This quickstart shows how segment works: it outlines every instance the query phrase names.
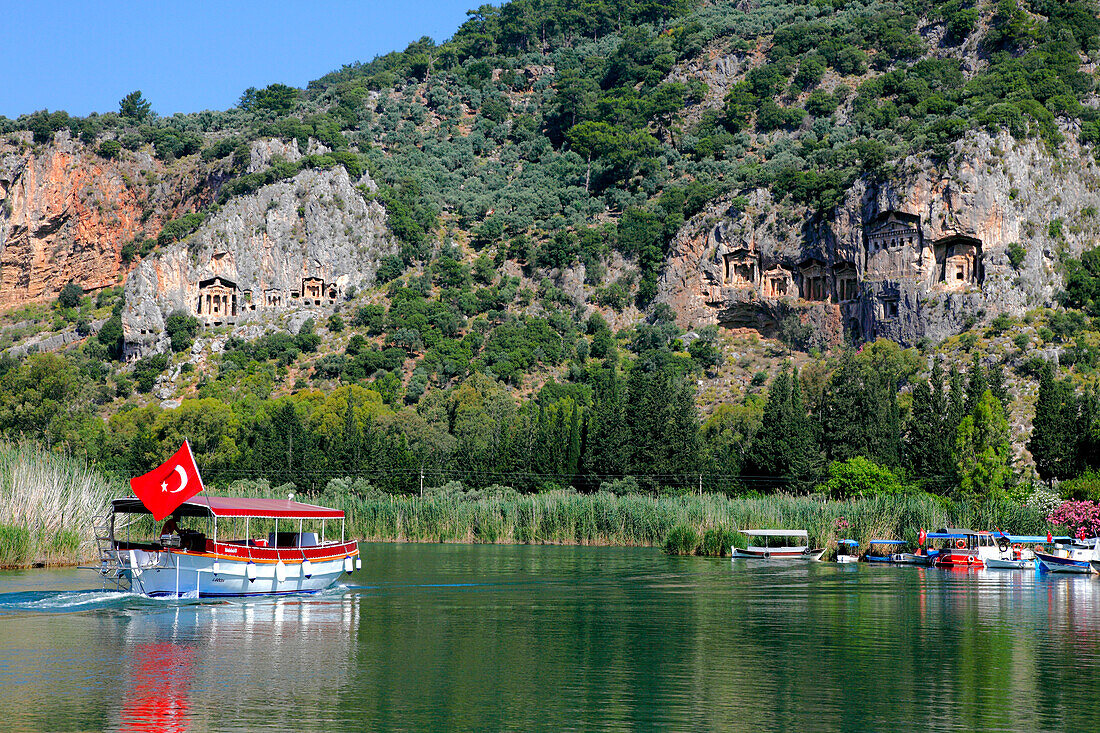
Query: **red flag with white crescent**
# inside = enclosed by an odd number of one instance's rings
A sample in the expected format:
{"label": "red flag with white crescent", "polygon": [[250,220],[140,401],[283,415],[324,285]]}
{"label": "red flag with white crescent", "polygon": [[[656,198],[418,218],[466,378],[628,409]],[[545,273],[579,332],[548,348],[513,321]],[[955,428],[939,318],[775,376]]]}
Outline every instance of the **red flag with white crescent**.
{"label": "red flag with white crescent", "polygon": [[130,485],[135,495],[153,515],[155,521],[159,521],[166,517],[180,505],[204,489],[203,485],[188,442],[186,440],[179,450],[168,460],[160,466],[144,475],[130,479]]}

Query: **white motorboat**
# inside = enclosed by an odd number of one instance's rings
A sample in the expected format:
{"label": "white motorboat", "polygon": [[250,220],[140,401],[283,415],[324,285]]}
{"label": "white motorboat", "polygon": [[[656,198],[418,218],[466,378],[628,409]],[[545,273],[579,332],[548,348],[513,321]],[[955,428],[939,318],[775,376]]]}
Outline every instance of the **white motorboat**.
{"label": "white motorboat", "polygon": [[[771,529],[741,530],[741,533],[748,538],[748,546],[744,549],[733,547],[731,551],[732,558],[765,559],[788,560],[795,559],[820,561],[825,552],[825,548],[813,549],[809,547],[807,530]],[[756,542],[761,544],[751,544]]]}
{"label": "white motorboat", "polygon": [[[154,597],[219,597],[314,593],[332,586],[343,573],[351,573],[361,565],[357,543],[344,538],[344,512],[289,500],[195,496],[174,509],[171,523],[203,520],[212,533],[186,528],[152,538],[130,537],[132,528],[149,521],[150,510],[136,497],[113,500],[110,513],[96,525],[96,538],[100,552],[100,565],[96,568],[105,581],[116,588]],[[219,538],[218,519],[245,526],[244,539]],[[274,529],[261,538],[251,538],[252,521]],[[338,521],[340,525],[340,540],[327,540],[325,531]],[[303,530],[306,521],[318,526],[320,532]]]}

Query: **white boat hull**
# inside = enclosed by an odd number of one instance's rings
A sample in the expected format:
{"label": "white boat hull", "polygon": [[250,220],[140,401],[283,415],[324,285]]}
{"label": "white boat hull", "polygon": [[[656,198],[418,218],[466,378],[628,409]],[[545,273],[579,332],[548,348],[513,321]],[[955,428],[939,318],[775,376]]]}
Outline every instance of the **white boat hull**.
{"label": "white boat hull", "polygon": [[1029,569],[1033,567],[1033,563],[1031,560],[1015,559],[1009,559],[989,558],[985,560],[985,567],[988,569]]}
{"label": "white boat hull", "polygon": [[853,555],[837,555],[836,562],[842,564],[853,564],[859,562],[859,556]]}
{"label": "white boat hull", "polygon": [[735,559],[791,560],[805,560],[820,561],[826,549],[811,549],[802,547],[788,548],[768,548],[750,547],[744,550],[734,547],[731,551],[731,557]]}
{"label": "white boat hull", "polygon": [[343,574],[353,572],[362,563],[357,556],[347,555],[307,561],[252,562],[234,559],[214,558],[210,556],[163,551],[159,552],[130,551],[122,554],[124,577],[129,580],[132,591],[151,597],[229,597],[314,593],[330,588]]}

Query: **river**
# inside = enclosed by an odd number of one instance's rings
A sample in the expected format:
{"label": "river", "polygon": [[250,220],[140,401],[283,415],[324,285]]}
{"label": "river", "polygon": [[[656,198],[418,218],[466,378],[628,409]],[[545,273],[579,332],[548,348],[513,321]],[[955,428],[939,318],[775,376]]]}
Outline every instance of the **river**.
{"label": "river", "polygon": [[1097,729],[1100,724],[1100,580],[1016,571],[950,572],[917,568],[670,558],[653,549],[468,545],[368,544],[363,546],[363,567],[332,592],[305,598],[205,602],[144,599],[97,591],[95,573],[70,569],[0,572],[0,729],[18,731],[147,730],[151,731],[570,730],[1010,730]]}

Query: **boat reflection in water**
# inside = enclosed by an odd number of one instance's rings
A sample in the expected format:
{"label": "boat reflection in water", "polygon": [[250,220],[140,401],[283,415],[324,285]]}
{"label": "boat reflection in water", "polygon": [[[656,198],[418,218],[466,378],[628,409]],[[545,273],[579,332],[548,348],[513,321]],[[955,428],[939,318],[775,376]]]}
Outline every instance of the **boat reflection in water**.
{"label": "boat reflection in water", "polygon": [[120,724],[124,730],[175,733],[189,730],[188,701],[195,654],[195,648],[169,642],[148,644],[140,644],[133,647],[128,683],[124,690]]}
{"label": "boat reflection in water", "polygon": [[272,599],[266,602],[198,603],[181,605],[155,613],[136,612],[125,627],[125,674],[117,720],[111,728],[141,731],[179,731],[216,729],[229,718],[244,729],[294,729],[304,718],[319,721],[333,717],[339,697],[334,693],[345,686],[357,663],[354,659],[359,618],[359,597],[352,592],[329,595]]}

